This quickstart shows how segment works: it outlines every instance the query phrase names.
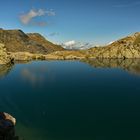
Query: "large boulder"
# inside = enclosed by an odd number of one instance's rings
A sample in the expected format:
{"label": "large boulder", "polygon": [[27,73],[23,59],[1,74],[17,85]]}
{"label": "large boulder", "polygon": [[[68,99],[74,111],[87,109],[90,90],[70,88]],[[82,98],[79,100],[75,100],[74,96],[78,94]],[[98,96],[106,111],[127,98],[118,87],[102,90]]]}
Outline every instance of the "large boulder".
{"label": "large boulder", "polygon": [[0,112],[0,140],[18,140],[18,137],[15,136],[15,129],[16,119],[9,114],[8,113]]}

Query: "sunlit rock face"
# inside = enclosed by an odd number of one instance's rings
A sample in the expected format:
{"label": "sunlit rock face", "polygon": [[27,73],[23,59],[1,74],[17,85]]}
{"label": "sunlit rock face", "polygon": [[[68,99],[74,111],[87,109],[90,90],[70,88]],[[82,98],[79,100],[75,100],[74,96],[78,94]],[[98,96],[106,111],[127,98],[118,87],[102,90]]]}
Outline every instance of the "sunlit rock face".
{"label": "sunlit rock face", "polygon": [[113,43],[108,45],[109,46],[101,47],[95,47],[91,49],[90,49],[86,52],[91,56],[95,57],[96,58],[124,58],[122,59],[129,58],[140,58],[140,33],[136,33],[132,35],[119,40],[114,42]]}
{"label": "sunlit rock face", "polygon": [[11,61],[10,57],[7,53],[5,46],[2,44],[0,44],[0,64],[6,64],[10,62]]}

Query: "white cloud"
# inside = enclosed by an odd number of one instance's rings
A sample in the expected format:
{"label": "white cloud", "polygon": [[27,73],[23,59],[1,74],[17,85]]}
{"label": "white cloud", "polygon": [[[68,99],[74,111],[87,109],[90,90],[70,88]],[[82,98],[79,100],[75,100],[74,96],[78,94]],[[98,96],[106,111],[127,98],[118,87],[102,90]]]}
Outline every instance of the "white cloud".
{"label": "white cloud", "polygon": [[76,41],[72,40],[72,41],[65,42],[64,44],[67,48],[68,47],[72,46],[76,44]]}
{"label": "white cloud", "polygon": [[48,11],[46,11],[46,14],[49,16],[55,16],[56,14],[52,9]]}
{"label": "white cloud", "polygon": [[47,15],[48,16],[55,16],[55,12],[52,10],[47,11],[43,9],[36,10],[32,9],[27,13],[25,13],[20,16],[20,20],[23,24],[27,25],[29,22],[30,24],[30,22],[33,18]]}

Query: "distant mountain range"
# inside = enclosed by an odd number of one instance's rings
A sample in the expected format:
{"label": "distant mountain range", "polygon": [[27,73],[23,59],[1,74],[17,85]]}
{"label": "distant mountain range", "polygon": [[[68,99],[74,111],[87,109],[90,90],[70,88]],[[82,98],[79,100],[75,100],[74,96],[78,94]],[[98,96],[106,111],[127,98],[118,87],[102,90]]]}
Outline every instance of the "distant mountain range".
{"label": "distant mountain range", "polygon": [[84,50],[94,47],[94,45],[89,43],[77,42],[73,40],[71,41],[69,41],[61,44],[63,47],[64,48],[68,50]]}
{"label": "distant mountain range", "polygon": [[[5,62],[5,61],[2,60],[7,60],[7,61],[13,59],[18,60],[25,60],[40,59],[44,60],[53,59],[63,59],[61,60],[68,59],[85,59],[96,58],[101,59],[105,58],[110,59],[119,59],[136,58],[140,58],[140,32],[138,32],[134,34],[113,42],[106,46],[96,47],[92,47],[91,49],[92,44],[87,43],[83,44],[81,43],[77,43],[73,41],[71,41],[61,45],[57,45],[52,43],[47,40],[41,35],[37,33],[33,33],[25,34],[23,31],[19,30],[6,30],[0,29],[0,44],[1,42],[0,49],[0,63]],[[10,55],[12,59],[10,59],[8,55]]]}

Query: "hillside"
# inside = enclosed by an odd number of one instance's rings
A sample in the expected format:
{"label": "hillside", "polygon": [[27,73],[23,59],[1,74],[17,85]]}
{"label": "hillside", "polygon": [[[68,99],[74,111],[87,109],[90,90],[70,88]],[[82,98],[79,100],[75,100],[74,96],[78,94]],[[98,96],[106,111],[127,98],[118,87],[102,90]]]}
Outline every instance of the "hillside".
{"label": "hillside", "polygon": [[28,36],[31,40],[36,42],[42,45],[50,52],[59,51],[64,50],[64,48],[63,48],[59,45],[54,44],[51,42],[47,40],[41,35],[37,33],[30,33],[26,35],[28,35]]}
{"label": "hillside", "polygon": [[70,59],[86,59],[90,58],[111,59],[119,59],[136,58],[140,58],[140,34],[139,32],[132,35],[126,37],[122,39],[116,41],[109,45],[101,47],[94,47],[90,49],[84,50],[74,50],[68,51],[56,52],[49,54],[50,58],[59,59],[59,58]]}
{"label": "hillside", "polygon": [[117,41],[116,41],[109,45],[104,47],[95,47],[88,50],[87,52],[89,56],[92,56],[96,58],[140,58],[140,33],[136,33],[134,34],[126,37]]}
{"label": "hillside", "polygon": [[0,43],[6,44],[5,45],[5,46],[8,52],[27,52],[39,54],[39,53],[41,54],[45,54],[56,51],[56,50],[60,51],[58,50],[64,49],[60,46],[54,45],[54,44],[48,41],[40,35],[38,34],[28,34],[28,35],[23,32],[24,31],[18,30],[6,30],[0,29]]}

